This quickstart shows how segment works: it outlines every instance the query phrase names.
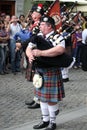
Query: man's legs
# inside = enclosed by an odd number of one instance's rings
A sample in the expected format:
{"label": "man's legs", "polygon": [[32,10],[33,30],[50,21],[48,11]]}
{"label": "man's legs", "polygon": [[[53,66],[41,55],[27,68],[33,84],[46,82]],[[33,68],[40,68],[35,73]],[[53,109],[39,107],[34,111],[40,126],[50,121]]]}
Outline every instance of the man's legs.
{"label": "man's legs", "polygon": [[1,46],[0,48],[0,74],[3,75],[4,73],[3,69],[4,57],[4,50]]}
{"label": "man's legs", "polygon": [[15,49],[16,45],[15,44],[15,40],[11,39],[10,42],[10,48],[11,60],[11,69],[14,74],[16,70],[15,69],[15,56],[16,54]]}
{"label": "man's legs", "polygon": [[47,127],[49,124],[49,117],[48,104],[44,102],[40,102],[41,111],[42,115],[42,119],[40,123],[36,125],[35,124],[33,128],[35,129],[39,129]]}
{"label": "man's legs", "polygon": [[56,115],[58,115],[59,111],[58,104],[56,103],[50,103],[52,104],[44,102],[40,102],[41,109],[42,115],[42,121],[38,124],[33,127],[35,129],[47,128],[44,130],[55,130],[56,128]]}

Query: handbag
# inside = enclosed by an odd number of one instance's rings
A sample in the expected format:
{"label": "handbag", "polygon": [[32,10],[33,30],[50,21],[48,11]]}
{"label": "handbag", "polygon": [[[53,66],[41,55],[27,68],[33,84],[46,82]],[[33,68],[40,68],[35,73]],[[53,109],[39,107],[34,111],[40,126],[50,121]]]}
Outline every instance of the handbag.
{"label": "handbag", "polygon": [[38,88],[38,89],[42,87],[43,83],[43,77],[41,73],[37,72],[36,72],[33,77],[33,83],[34,87]]}

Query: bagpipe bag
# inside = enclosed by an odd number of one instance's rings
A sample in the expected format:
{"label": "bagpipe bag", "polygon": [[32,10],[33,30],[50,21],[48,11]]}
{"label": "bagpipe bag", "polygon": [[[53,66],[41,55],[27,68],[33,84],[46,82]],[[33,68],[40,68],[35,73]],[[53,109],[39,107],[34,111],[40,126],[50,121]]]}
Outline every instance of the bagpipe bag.
{"label": "bagpipe bag", "polygon": [[[73,60],[73,58],[67,54],[65,53],[62,54],[54,57],[41,57],[43,56],[39,57],[36,57],[34,62],[36,62],[34,63],[38,66],[36,67],[55,67],[53,66],[58,67],[68,67],[71,63]],[[52,48],[53,46],[51,42],[46,40],[41,36],[36,35],[34,36],[30,39],[30,43],[31,42],[35,44],[36,44],[37,49],[44,50],[46,50]]]}

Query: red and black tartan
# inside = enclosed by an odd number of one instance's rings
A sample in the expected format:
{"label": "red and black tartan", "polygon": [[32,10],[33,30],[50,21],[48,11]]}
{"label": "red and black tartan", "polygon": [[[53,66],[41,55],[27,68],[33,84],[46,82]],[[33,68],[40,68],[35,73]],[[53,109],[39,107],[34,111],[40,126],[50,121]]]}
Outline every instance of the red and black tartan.
{"label": "red and black tartan", "polygon": [[61,99],[65,97],[65,94],[64,87],[62,79],[61,70],[58,68],[51,68],[47,69],[42,69],[44,82],[43,86],[39,89],[35,88],[34,94],[35,92],[36,97],[39,97],[37,98],[44,102],[57,102],[63,100]]}

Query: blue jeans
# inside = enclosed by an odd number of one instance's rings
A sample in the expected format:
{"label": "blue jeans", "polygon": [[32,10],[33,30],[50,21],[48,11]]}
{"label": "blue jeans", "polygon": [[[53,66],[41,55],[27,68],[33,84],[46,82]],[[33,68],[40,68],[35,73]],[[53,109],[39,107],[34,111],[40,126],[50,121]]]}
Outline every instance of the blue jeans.
{"label": "blue jeans", "polygon": [[4,72],[4,71],[6,68],[6,52],[7,54],[6,50],[6,46],[2,47],[0,45],[0,72]]}
{"label": "blue jeans", "polygon": [[76,59],[76,61],[74,65],[79,66],[81,61],[80,57],[81,53],[81,45],[77,45],[75,49],[73,49],[73,57],[77,58]]}
{"label": "blue jeans", "polygon": [[12,72],[20,71],[20,62],[21,58],[20,51],[15,52],[17,51],[15,51],[16,45],[16,41],[14,39],[10,39],[10,47],[11,61],[11,68]]}

